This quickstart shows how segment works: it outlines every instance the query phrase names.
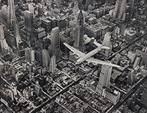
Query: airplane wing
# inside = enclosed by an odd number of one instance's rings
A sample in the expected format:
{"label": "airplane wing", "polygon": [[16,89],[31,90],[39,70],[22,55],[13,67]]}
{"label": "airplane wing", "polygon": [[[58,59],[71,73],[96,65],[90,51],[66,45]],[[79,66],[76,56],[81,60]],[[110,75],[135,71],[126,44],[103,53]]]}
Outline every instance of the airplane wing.
{"label": "airplane wing", "polygon": [[104,61],[92,58],[90,58],[85,61],[93,63],[96,65],[98,64],[110,66],[114,67],[121,68],[121,66],[119,66],[115,64],[114,64]]}
{"label": "airplane wing", "polygon": [[63,44],[71,51],[79,57],[82,57],[86,55],[86,54],[80,51],[66,43]]}

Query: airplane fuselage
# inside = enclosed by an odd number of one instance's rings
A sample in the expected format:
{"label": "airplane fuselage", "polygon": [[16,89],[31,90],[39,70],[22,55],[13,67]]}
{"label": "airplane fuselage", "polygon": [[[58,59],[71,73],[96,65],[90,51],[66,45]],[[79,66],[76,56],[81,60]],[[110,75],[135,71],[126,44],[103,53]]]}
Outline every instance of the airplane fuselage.
{"label": "airplane fuselage", "polygon": [[87,59],[98,53],[101,49],[101,47],[99,47],[95,49],[88,53],[84,56],[78,59],[76,63],[76,64],[80,64],[81,63]]}

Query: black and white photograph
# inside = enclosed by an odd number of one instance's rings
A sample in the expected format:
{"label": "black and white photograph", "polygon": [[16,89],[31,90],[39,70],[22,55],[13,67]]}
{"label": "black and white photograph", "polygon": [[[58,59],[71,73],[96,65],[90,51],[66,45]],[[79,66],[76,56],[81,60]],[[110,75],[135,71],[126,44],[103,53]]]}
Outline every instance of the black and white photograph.
{"label": "black and white photograph", "polygon": [[147,0],[0,0],[0,113],[147,113]]}

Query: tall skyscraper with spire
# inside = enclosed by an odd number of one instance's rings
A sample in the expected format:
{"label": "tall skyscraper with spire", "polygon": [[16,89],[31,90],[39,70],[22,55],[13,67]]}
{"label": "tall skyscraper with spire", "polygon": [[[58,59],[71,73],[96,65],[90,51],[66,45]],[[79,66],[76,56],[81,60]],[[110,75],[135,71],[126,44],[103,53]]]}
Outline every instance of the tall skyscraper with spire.
{"label": "tall skyscraper with spire", "polygon": [[75,30],[75,37],[74,38],[75,42],[74,43],[74,47],[75,47],[81,51],[84,51],[84,38],[83,40],[84,34],[84,17],[82,11],[83,10],[80,10],[77,21],[77,24]]}
{"label": "tall skyscraper with spire", "polygon": [[19,28],[16,17],[15,11],[15,7],[14,0],[8,0],[8,20],[7,20],[9,27],[13,29],[14,30],[14,34],[16,38],[15,41],[16,39],[16,45],[18,49],[19,43],[21,40],[21,38],[19,32]]}
{"label": "tall skyscraper with spire", "polygon": [[11,25],[15,24],[16,19],[15,10],[14,0],[8,0],[8,24]]}

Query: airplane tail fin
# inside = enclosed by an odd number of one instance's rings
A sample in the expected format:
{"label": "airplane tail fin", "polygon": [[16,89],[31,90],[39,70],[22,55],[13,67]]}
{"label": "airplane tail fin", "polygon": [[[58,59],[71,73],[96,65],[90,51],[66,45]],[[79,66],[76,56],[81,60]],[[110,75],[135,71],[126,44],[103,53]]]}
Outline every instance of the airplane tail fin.
{"label": "airplane tail fin", "polygon": [[94,43],[97,47],[101,47],[101,49],[109,50],[111,48],[98,43],[95,39],[94,41]]}

